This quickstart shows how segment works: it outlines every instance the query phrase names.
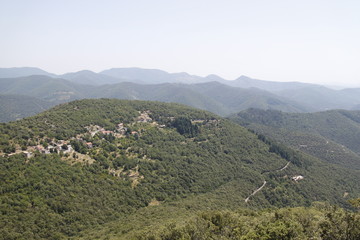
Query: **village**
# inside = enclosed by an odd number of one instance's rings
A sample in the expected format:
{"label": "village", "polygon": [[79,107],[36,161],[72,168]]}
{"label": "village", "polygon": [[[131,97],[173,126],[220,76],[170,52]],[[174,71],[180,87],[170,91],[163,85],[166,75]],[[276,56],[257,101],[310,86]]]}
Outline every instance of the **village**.
{"label": "village", "polygon": [[[32,146],[28,146],[26,150],[21,150],[20,147],[13,153],[7,154],[10,156],[16,154],[24,154],[28,158],[33,157],[36,152],[43,154],[50,154],[55,153],[59,154],[68,155],[72,154],[76,152],[71,144],[71,141],[74,140],[78,141],[83,144],[89,149],[94,147],[93,142],[84,140],[84,134],[78,134],[78,135],[67,140],[56,140],[54,139],[47,143],[39,144]],[[85,127],[85,128],[92,138],[97,134],[99,134],[103,136],[110,135],[114,136],[116,138],[122,138],[130,135],[138,137],[139,135],[138,131],[133,131],[129,132],[129,128],[125,127],[124,123],[118,123],[113,131],[107,130],[102,127],[98,125],[90,125]],[[136,118],[136,121],[131,124],[138,123],[151,123],[156,126],[163,129],[166,125],[159,125],[148,115],[152,113],[149,111],[145,111],[143,112],[139,112],[140,115]]]}
{"label": "village", "polygon": [[[148,111],[139,112],[139,116],[131,123],[125,124],[122,122],[116,124],[114,130],[110,130],[98,125],[90,125],[83,127],[86,129],[86,133],[79,134],[66,140],[58,140],[54,139],[46,141],[38,141],[38,144],[34,146],[28,146],[25,151],[19,147],[15,152],[7,155],[24,154],[28,159],[32,157],[37,153],[46,154],[58,154],[71,161],[82,161],[90,164],[96,161],[88,155],[86,150],[82,153],[79,152],[74,142],[82,144],[88,150],[95,148],[96,146],[93,139],[105,139],[109,136],[116,138],[124,138],[130,136],[134,136],[136,140],[144,129],[136,127],[137,131],[131,130],[136,123],[140,123],[150,124],[160,129],[165,127],[167,125],[160,125],[150,117],[151,112],[147,110]],[[122,177],[127,176],[132,182],[131,186],[134,188],[144,176],[140,175],[138,170],[139,166],[138,165],[124,173],[124,168],[114,168],[108,167],[109,174],[118,177]],[[195,119],[190,121],[193,124],[203,124],[206,126],[219,124],[219,119],[211,120]],[[253,196],[258,192],[266,185],[266,181],[264,181],[263,185],[257,189],[244,200],[248,202],[251,196]],[[291,178],[292,181],[297,182],[303,180],[304,176],[300,175],[296,175]],[[285,166],[277,171],[281,171],[285,169],[289,166],[290,162],[288,162]],[[171,122],[176,119],[173,117],[167,117]],[[82,160],[77,159],[81,155]]]}
{"label": "village", "polygon": [[[132,136],[139,137],[139,131],[129,131],[129,127],[126,127],[124,123],[118,123],[113,131],[107,130],[103,127],[98,125],[91,125],[84,127],[87,131],[86,133],[80,134],[67,140],[51,140],[51,142],[44,144],[38,144],[34,146],[28,146],[26,150],[20,150],[19,148],[13,153],[7,154],[10,156],[16,154],[24,154],[28,158],[33,157],[36,152],[43,154],[50,154],[54,153],[66,156],[71,156],[71,154],[78,154],[71,144],[71,140],[75,140],[85,145],[87,149],[92,149],[94,146],[93,142],[89,141],[86,141],[85,135],[88,134],[93,138],[98,134],[104,139],[105,136],[111,135],[116,138],[123,138],[127,136]],[[138,117],[136,118],[134,122],[128,125],[132,125],[136,123],[150,123],[154,126],[156,126],[159,128],[164,128],[166,125],[160,125],[156,122],[149,116],[152,113],[148,110],[140,112]],[[191,121],[193,125],[194,124],[202,124],[206,121],[206,125],[216,125],[220,122],[217,119],[211,120],[196,119]],[[109,173],[115,176],[120,176],[121,170],[109,169]],[[304,179],[304,177],[300,175],[295,175],[291,179],[296,182],[300,181]],[[176,119],[173,117],[168,117],[169,121],[173,121]],[[289,165],[290,161],[285,167],[279,171],[283,170]],[[92,160],[92,162],[96,160]]]}

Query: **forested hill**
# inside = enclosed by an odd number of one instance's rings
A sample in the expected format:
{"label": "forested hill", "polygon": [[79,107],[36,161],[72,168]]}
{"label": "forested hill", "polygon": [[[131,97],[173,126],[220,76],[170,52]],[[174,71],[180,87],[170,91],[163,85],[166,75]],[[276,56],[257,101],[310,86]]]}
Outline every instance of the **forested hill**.
{"label": "forested hill", "polygon": [[53,106],[50,102],[33,97],[18,95],[4,95],[0,94],[0,122],[8,122],[14,120],[20,119],[43,111]]}
{"label": "forested hill", "polygon": [[162,222],[170,217],[163,212],[171,207],[174,217],[193,214],[199,210],[243,207],[298,206],[308,206],[314,201],[327,201],[349,207],[347,200],[360,195],[360,176],[359,171],[339,167],[285,147],[234,123],[205,111],[193,109],[182,105],[153,102],[100,99],[95,100],[80,100],[60,105],[35,116],[14,122],[0,125],[0,210],[1,214],[0,229],[0,239],[58,239],[85,236],[95,227],[100,228],[110,223],[131,227],[111,233],[121,237],[140,230],[141,224],[136,216],[149,216],[142,222],[148,222],[155,218]]}
{"label": "forested hill", "polygon": [[262,134],[269,136],[291,146],[325,160],[351,168],[360,169],[360,136],[360,111],[335,110],[313,113],[286,113],[278,111],[269,110],[265,111],[257,109],[250,109],[229,117],[234,121],[251,128]]}

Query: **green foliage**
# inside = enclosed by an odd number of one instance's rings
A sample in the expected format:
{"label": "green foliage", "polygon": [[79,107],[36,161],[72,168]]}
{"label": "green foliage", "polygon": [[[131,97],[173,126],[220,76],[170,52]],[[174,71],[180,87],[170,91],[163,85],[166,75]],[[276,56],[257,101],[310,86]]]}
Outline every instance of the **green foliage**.
{"label": "green foliage", "polygon": [[272,138],[282,143],[331,163],[337,164],[349,168],[360,169],[360,150],[358,145],[360,133],[360,126],[359,122],[360,111],[355,111],[335,110],[316,113],[286,113],[277,111],[254,109],[250,109],[239,113],[230,117],[233,121],[250,128],[258,133]]}
{"label": "green foliage", "polygon": [[305,208],[286,208],[266,211],[258,211],[240,210],[236,212],[216,211],[205,212],[199,215],[193,220],[188,221],[185,225],[178,226],[174,223],[169,225],[164,229],[159,231],[155,230],[151,232],[139,234],[138,239],[142,240],[149,239],[158,240],[175,239],[218,239],[267,240],[295,240],[318,239],[341,239],[352,240],[359,239],[360,235],[360,215],[355,213],[347,212],[341,209],[333,208],[329,209]]}
{"label": "green foliage", "polygon": [[288,147],[282,144],[277,143],[273,140],[271,140],[262,134],[257,134],[259,140],[260,140],[269,145],[269,151],[278,155],[282,158],[285,159],[295,165],[300,167],[303,165],[307,166],[311,165],[310,161],[307,161],[305,165],[303,162],[306,159],[300,155],[302,154],[300,154]]}
{"label": "green foliage", "polygon": [[[357,171],[330,166],[316,159],[294,151],[257,135],[238,125],[207,112],[193,109],[177,104],[168,104],[156,102],[129,101],[109,99],[75,101],[61,105],[35,116],[15,122],[0,125],[0,151],[4,156],[0,158],[0,187],[1,235],[5,239],[16,239],[20,237],[31,239],[49,239],[79,237],[81,233],[116,220],[123,224],[135,213],[151,208],[155,204],[184,204],[182,209],[194,211],[198,208],[204,207],[215,208],[219,205],[230,208],[240,204],[255,207],[274,206],[278,207],[308,205],[315,200],[325,200],[345,206],[349,206],[342,192],[347,190],[349,197],[356,198],[360,191],[358,184],[360,176]],[[27,159],[20,154],[7,156],[5,151],[10,146],[14,147],[10,151],[20,150],[21,146],[50,145],[57,141],[65,150],[70,143],[76,152],[44,154],[35,151],[35,157]],[[227,230],[228,218],[221,215],[206,217],[199,221],[211,222],[215,233],[220,236],[231,230]],[[290,228],[294,226],[274,222],[278,225],[270,226],[281,235],[268,234],[282,237],[291,236]],[[244,200],[257,188],[261,185],[265,178],[268,184],[246,204]],[[86,127],[95,125],[102,130],[95,134],[90,134]],[[294,182],[290,176],[301,174],[307,177],[301,182]],[[115,130],[119,124],[126,127],[127,131],[118,136]],[[139,116],[145,112],[152,121],[147,122],[139,121]],[[170,229],[168,238],[175,238],[181,234]],[[287,168],[280,171],[289,161],[292,163]],[[215,203],[210,201],[211,196],[219,200]],[[86,142],[91,142],[92,147],[86,147]],[[186,202],[187,198],[196,200]]]}
{"label": "green foliage", "polygon": [[0,158],[1,177],[0,190],[0,210],[1,214],[0,233],[0,239],[16,239],[20,238],[35,239],[56,239],[74,235],[82,230],[122,216],[146,204],[138,198],[128,183],[112,177],[97,165],[83,166],[77,165],[71,166],[55,155],[38,156],[27,162],[25,158],[15,155],[9,158]]}
{"label": "green foliage", "polygon": [[82,142],[78,140],[71,140],[70,142],[72,147],[75,151],[80,153],[85,154],[87,153],[87,146]]}
{"label": "green foliage", "polygon": [[353,199],[349,200],[349,203],[354,207],[360,210],[360,198],[356,198],[358,199]]}
{"label": "green foliage", "polygon": [[172,126],[176,128],[178,132],[182,135],[185,135],[190,137],[194,137],[199,133],[199,129],[197,125],[194,125],[192,124],[190,119],[182,117],[178,118],[177,118],[172,122]]}
{"label": "green foliage", "polygon": [[31,116],[35,114],[50,108],[50,107],[55,105],[49,102],[33,97],[28,96],[16,95],[0,95],[0,122],[7,122],[17,120],[26,117]]}

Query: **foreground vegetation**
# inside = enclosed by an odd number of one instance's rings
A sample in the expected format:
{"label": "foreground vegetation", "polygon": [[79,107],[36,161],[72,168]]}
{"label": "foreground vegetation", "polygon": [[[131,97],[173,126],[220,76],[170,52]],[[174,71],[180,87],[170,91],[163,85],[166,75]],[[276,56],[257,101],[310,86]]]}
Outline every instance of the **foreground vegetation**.
{"label": "foreground vegetation", "polygon": [[230,239],[253,240],[278,240],[295,239],[299,240],[314,239],[319,239],[328,240],[332,239],[341,240],[355,240],[360,239],[360,214],[347,211],[321,203],[313,203],[314,207],[306,208],[302,207],[296,208],[286,208],[256,211],[247,209],[241,209],[237,211],[213,211],[203,212],[183,224],[169,224],[160,230],[156,230],[139,234],[136,238],[141,240],[172,239],[197,239],[201,240],[212,239]]}

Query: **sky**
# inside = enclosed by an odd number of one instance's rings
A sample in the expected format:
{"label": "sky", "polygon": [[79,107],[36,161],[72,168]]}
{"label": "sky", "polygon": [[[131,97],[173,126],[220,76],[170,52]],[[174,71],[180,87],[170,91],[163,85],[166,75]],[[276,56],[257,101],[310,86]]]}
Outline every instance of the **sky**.
{"label": "sky", "polygon": [[88,69],[97,72],[110,68],[123,67],[135,67],[159,69],[171,72],[185,72],[201,76],[216,74],[226,79],[232,80],[244,75],[254,78],[275,81],[295,81],[335,85],[360,86],[360,1],[355,0],[208,0],[50,0],[0,0],[0,67],[37,67],[52,73],[60,74]]}

